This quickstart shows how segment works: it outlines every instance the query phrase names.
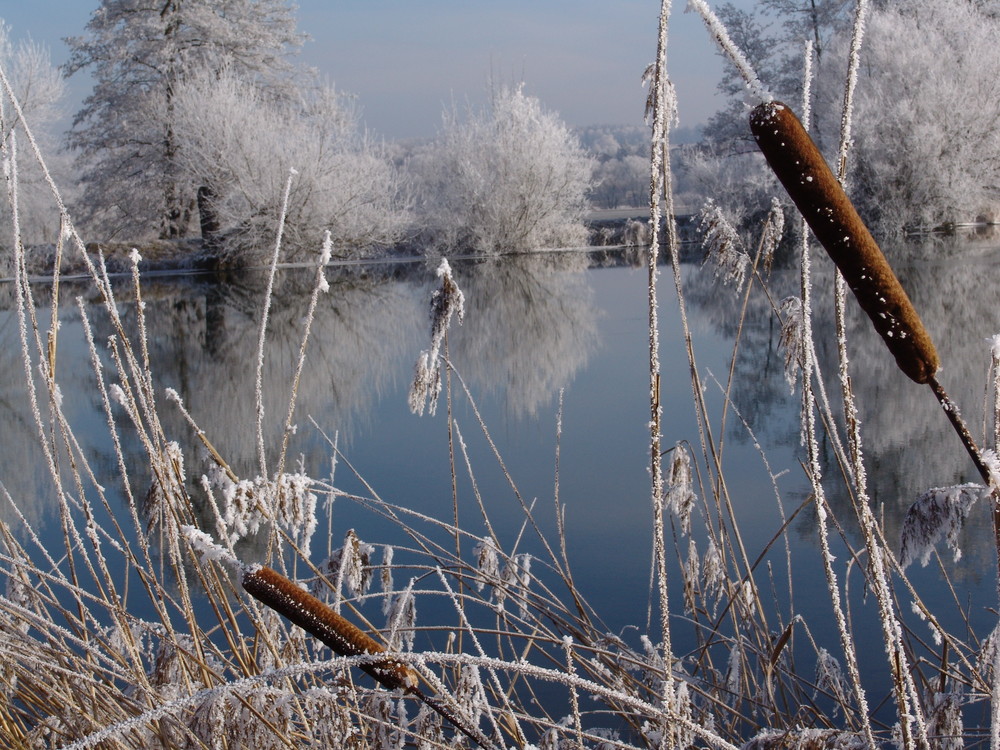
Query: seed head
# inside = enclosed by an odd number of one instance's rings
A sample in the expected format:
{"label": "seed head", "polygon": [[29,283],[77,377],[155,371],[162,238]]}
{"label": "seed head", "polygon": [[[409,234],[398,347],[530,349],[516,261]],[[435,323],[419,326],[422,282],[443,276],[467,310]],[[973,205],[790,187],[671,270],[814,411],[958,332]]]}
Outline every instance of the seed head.
{"label": "seed head", "polygon": [[[247,592],[320,640],[337,653],[344,656],[355,656],[384,653],[384,647],[321,601],[279,573],[268,567],[260,566],[246,571],[241,584]],[[401,662],[389,658],[361,666],[370,675],[390,689],[412,690],[419,686],[419,678],[413,670]]]}
{"label": "seed head", "polygon": [[758,105],[749,116],[751,129],[763,154],[814,233],[843,275],[846,281],[904,373],[917,383],[927,383],[937,370],[939,362],[935,348],[914,307],[879,247],[813,141],[790,108],[780,102],[772,101]]}

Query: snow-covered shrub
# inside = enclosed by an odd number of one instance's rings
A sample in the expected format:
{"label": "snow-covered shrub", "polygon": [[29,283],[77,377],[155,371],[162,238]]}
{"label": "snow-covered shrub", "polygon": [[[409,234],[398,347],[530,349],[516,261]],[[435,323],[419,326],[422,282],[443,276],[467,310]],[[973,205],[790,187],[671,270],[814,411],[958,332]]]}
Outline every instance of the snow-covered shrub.
{"label": "snow-covered shrub", "polygon": [[545,111],[537,98],[526,95],[521,86],[495,90],[489,108],[469,111],[464,119],[455,112],[446,113],[442,132],[437,139],[411,162],[418,183],[421,218],[432,243],[443,251],[466,250],[487,253],[500,253],[584,244],[586,235],[582,220],[594,165],[569,130],[555,114]]}
{"label": "snow-covered shrub", "polygon": [[177,162],[188,180],[202,187],[202,207],[214,217],[225,238],[224,249],[246,261],[270,248],[287,178],[294,169],[285,228],[286,247],[315,247],[327,229],[340,253],[362,254],[374,245],[395,243],[402,231],[404,215],[401,185],[396,172],[380,145],[363,132],[358,113],[348,98],[325,86],[278,97],[229,69],[218,76],[211,74],[196,76],[179,89],[173,101],[180,149]]}

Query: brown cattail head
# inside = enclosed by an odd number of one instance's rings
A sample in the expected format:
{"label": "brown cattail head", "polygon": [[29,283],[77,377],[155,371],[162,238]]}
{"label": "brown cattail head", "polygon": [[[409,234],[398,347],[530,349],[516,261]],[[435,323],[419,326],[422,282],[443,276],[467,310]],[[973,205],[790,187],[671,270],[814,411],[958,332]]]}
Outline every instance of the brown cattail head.
{"label": "brown cattail head", "polygon": [[917,383],[926,383],[937,372],[939,361],[933,343],[901,284],[837,179],[794,113],[784,104],[774,101],[759,104],[750,115],[750,127],[763,154],[819,241],[825,248],[905,374]]}
{"label": "brown cattail head", "polygon": [[[304,629],[342,656],[354,656],[383,653],[384,647],[318,599],[279,573],[267,567],[262,566],[245,570],[242,582],[244,589],[261,602],[284,616],[294,624]],[[419,678],[411,668],[396,660],[386,658],[361,666],[365,671],[388,688],[412,691],[419,687]]]}

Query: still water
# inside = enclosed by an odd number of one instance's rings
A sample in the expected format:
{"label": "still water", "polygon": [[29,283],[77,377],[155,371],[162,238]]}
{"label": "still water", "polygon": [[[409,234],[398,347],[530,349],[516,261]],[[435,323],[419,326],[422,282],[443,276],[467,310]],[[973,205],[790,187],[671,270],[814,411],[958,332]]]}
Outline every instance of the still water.
{"label": "still water", "polygon": [[[472,474],[500,539],[512,541],[522,534],[521,551],[540,552],[489,441],[546,533],[556,535],[554,497],[564,504],[568,556],[578,586],[613,633],[634,625],[645,628],[650,593],[651,511],[648,464],[648,378],[646,270],[639,258],[572,252],[452,264],[466,300],[465,321],[449,335],[448,355],[473,401],[454,377],[453,418],[467,446]],[[415,416],[406,405],[415,359],[429,345],[429,299],[437,284],[431,262],[347,266],[329,271],[330,291],[320,298],[299,392],[291,454],[310,476],[329,479],[347,493],[368,494],[449,522],[454,512],[445,396],[435,415]],[[710,423],[749,558],[767,549],[781,522],[778,505],[789,515],[809,498],[799,437],[799,395],[787,384],[772,303],[798,291],[798,271],[774,269],[768,279],[770,298],[754,288],[732,362],[744,297],[718,282],[709,268],[683,263],[685,297]],[[175,389],[202,430],[241,478],[257,474],[254,401],[255,354],[265,279],[263,271],[228,277],[148,277],[143,284],[152,370],[157,387]],[[853,384],[857,393],[872,499],[890,540],[896,540],[906,507],[925,489],[977,478],[929,391],[906,380],[848,299]],[[977,439],[983,435],[990,338],[1000,331],[1000,308],[989,293],[1000,286],[996,246],[982,243],[911,248],[900,254],[897,269],[938,346],[943,366],[939,379],[969,416]],[[0,312],[0,414],[5,450],[0,453],[0,479],[36,528],[57,530],[46,475],[27,412],[15,314]],[[279,273],[267,338],[263,387],[267,446],[278,446],[314,274],[290,268]],[[97,397],[78,307],[62,305],[58,374],[68,417],[85,440],[89,461],[111,486],[118,469]],[[688,365],[670,269],[664,266],[659,284],[664,448],[683,442],[701,456]],[[791,522],[792,593],[779,574],[776,597],[789,615],[809,616],[817,641],[835,643],[816,547],[815,515],[807,505]],[[991,628],[995,562],[985,508],[974,508],[962,561],[947,566],[974,626]],[[348,500],[337,500],[327,534],[336,548],[349,527],[371,544],[397,544],[405,541],[396,526]],[[817,347],[824,366],[833,369],[828,268],[817,258]],[[165,399],[160,413],[167,433],[182,445],[190,478],[206,466],[190,426]],[[457,459],[459,524],[477,535],[485,531],[464,460]],[[852,547],[860,546],[842,482],[829,481],[830,502]],[[940,573],[931,566],[915,576],[927,599],[950,597]],[[99,343],[112,334],[83,286],[62,294],[67,301],[82,294]],[[129,469],[141,477],[146,461],[123,419],[120,428]],[[885,659],[874,628],[872,641],[862,644],[863,658]],[[120,306],[127,320],[136,321],[125,282]],[[858,620],[875,605],[855,591]],[[691,648],[680,624],[674,647]],[[826,443],[826,473],[838,471]],[[784,547],[775,544],[767,558],[784,559]],[[730,404],[722,397],[733,363]],[[682,612],[681,593],[676,591],[672,611]],[[35,294],[44,302],[47,286],[39,283]],[[323,539],[313,542],[318,556],[328,544]],[[332,461],[334,442],[343,458]]]}

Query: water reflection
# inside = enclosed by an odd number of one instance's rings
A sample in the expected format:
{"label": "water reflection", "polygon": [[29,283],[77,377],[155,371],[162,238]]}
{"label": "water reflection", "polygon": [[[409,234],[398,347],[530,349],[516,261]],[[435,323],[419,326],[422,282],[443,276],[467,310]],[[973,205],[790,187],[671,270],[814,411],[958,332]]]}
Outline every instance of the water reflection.
{"label": "water reflection", "polygon": [[[452,329],[449,355],[475,395],[500,403],[500,419],[532,419],[548,408],[602,347],[590,266],[609,263],[581,252],[452,263],[467,300],[465,324]],[[310,417],[349,450],[358,442],[385,440],[377,424],[386,398],[401,402],[417,353],[428,345],[428,301],[436,282],[433,262],[349,267],[330,274],[330,292],[320,297],[294,417],[301,429],[292,446],[292,457],[306,452],[314,471],[324,447],[308,424]],[[143,291],[155,383],[178,390],[195,419],[240,476],[256,475],[254,388],[256,346],[265,278],[263,273],[246,273],[223,280],[205,277],[144,280]],[[929,391],[905,378],[852,300],[848,303],[853,385],[857,394],[872,500],[885,506],[885,523],[893,539],[908,504],[927,488],[977,479],[974,470]],[[894,264],[936,342],[942,362],[940,380],[963,408],[978,437],[982,436],[990,337],[1000,331],[1000,312],[986,291],[1000,282],[1000,273],[987,246],[937,244],[931,253],[920,247],[894,253]],[[710,270],[686,263],[685,286],[697,343],[703,332],[731,341],[741,332],[730,397],[766,449],[799,451],[798,404],[783,376],[783,360],[772,303],[798,292],[798,272],[776,268],[767,276],[770,298],[754,290],[741,323],[744,296],[718,284]],[[8,287],[0,310],[0,426],[6,438],[0,478],[14,499],[53,496],[27,403],[17,324]],[[87,311],[100,346],[114,331],[90,290],[82,287],[63,290],[58,375],[70,420],[85,437],[87,457],[98,471],[113,477],[118,467],[102,414],[74,296],[90,295]],[[315,273],[301,269],[281,272],[276,285],[264,361],[265,442],[274,465]],[[833,374],[832,265],[817,251],[814,262],[816,343],[826,371]],[[198,444],[187,423],[169,403],[160,410],[167,434],[187,447]],[[140,444],[122,423],[127,463],[140,475],[145,462]],[[125,280],[118,293],[127,328],[136,330],[136,312]],[[831,499],[842,518],[851,519],[850,498],[831,480]],[[663,396],[664,404],[690,400],[687,383],[678,382]],[[48,502],[21,502],[31,522],[48,515]],[[731,416],[726,439],[748,443],[747,431]],[[35,288],[44,328],[49,287],[39,283]],[[990,539],[969,539],[970,553],[991,555]],[[672,302],[660,311],[664,328],[676,326]],[[840,473],[827,445],[825,472],[834,478]],[[729,377],[724,364],[713,372],[724,385]],[[839,388],[831,376],[827,387],[834,398]]]}
{"label": "water reflection", "polygon": [[[466,324],[453,332],[451,356],[475,392],[502,394],[508,412],[517,417],[533,415],[583,368],[596,342],[596,310],[585,273],[587,258],[578,254],[557,254],[498,261],[454,263],[467,300]],[[352,267],[329,273],[330,291],[319,298],[298,393],[295,419],[300,430],[291,447],[293,457],[318,443],[307,421],[311,418],[348,450],[356,439],[369,438],[383,396],[407,385],[414,360],[429,338],[428,302],[436,281],[432,264],[414,263]],[[229,277],[222,283],[209,277],[155,278],[143,281],[144,310],[154,381],[161,397],[166,387],[176,390],[203,431],[240,477],[256,475],[255,359],[266,279],[260,271]],[[27,409],[16,316],[9,303],[0,316],[0,376],[0,427],[7,438],[0,475],[14,499],[52,497],[52,489],[37,444],[37,430]],[[278,274],[266,339],[262,389],[269,465],[274,467],[315,276],[314,270],[296,269]],[[103,421],[96,381],[83,338],[79,312],[71,301],[80,290],[63,294],[58,376],[72,422],[81,433],[91,463],[106,476],[115,476],[118,464]],[[180,442],[192,463],[196,436],[179,411],[163,398],[160,413],[167,436]],[[115,332],[106,313],[94,299],[86,308],[108,374],[114,372],[103,343]],[[135,486],[143,486],[144,448],[123,418],[120,422],[127,465],[135,470]],[[121,283],[119,305],[127,332],[138,331],[137,312],[128,283]],[[49,513],[45,500],[27,503],[34,523]],[[51,293],[48,284],[35,289],[42,315]]]}
{"label": "water reflection", "polygon": [[466,316],[464,324],[453,333],[453,358],[459,369],[478,393],[502,394],[507,407],[515,417],[535,416],[541,406],[551,403],[558,391],[569,383],[576,372],[585,365],[596,344],[597,332],[593,293],[584,274],[590,260],[585,254],[562,253],[540,256],[520,256],[502,261],[494,260],[466,268],[458,267],[458,282],[466,297]]}
{"label": "water reflection", "polygon": [[[897,539],[904,513],[917,495],[930,488],[980,479],[928,387],[916,385],[902,374],[868,320],[848,294],[848,336],[852,383],[857,400],[872,502],[885,506],[884,520],[890,541]],[[988,376],[991,338],[1000,331],[1000,309],[988,293],[1000,283],[1000,268],[992,260],[996,246],[958,241],[938,241],[924,245],[909,245],[889,251],[895,268],[933,338],[942,363],[938,378],[961,408],[980,445],[989,446],[990,402]],[[783,359],[778,347],[779,330],[771,310],[771,301],[757,290],[749,298],[745,323],[739,326],[743,296],[717,283],[710,272],[701,269],[688,275],[685,289],[699,321],[731,339],[741,330],[740,350],[734,368],[733,402],[766,445],[797,445],[799,440],[796,407],[782,376]],[[823,252],[815,251],[813,272],[815,313],[813,320],[819,359],[825,371],[827,390],[838,409],[840,387],[836,377],[836,349],[832,294],[834,268]],[[798,270],[774,270],[767,279],[772,300],[779,302],[784,296],[798,294]],[[989,559],[995,554],[988,534],[968,534],[966,557]],[[851,500],[839,481],[830,481],[832,503],[845,523],[852,519]],[[831,447],[827,443],[825,472],[835,478],[840,474]],[[730,420],[730,436],[745,441],[745,429]],[[956,573],[973,575],[982,566],[964,565]],[[723,381],[726,373],[715,373]]]}
{"label": "water reflection", "polygon": [[[263,291],[259,277],[244,277],[224,286],[212,286],[195,295],[179,295],[163,300],[146,314],[159,317],[149,328],[157,381],[178,391],[193,416],[241,477],[256,474],[255,356],[262,313]],[[295,419],[302,428],[310,415],[334,427],[347,443],[359,431],[386,386],[398,376],[403,345],[418,331],[422,291],[420,283],[394,283],[382,274],[348,274],[330,281],[330,292],[320,298],[298,393],[298,407]],[[313,274],[306,272],[283,273],[276,286],[266,339],[262,386],[265,415],[265,445],[269,447],[269,462],[274,465],[307,314]],[[176,410],[165,407],[167,434],[187,434],[187,429]]]}
{"label": "water reflection", "polygon": [[[747,298],[745,289],[739,291],[716,279],[711,268],[693,264],[685,279],[685,295],[695,314],[695,345],[697,351],[697,328],[706,326],[732,343],[739,335],[739,343],[733,367],[730,398],[756,435],[768,445],[798,444],[797,414],[789,413],[790,387],[784,377],[784,354],[778,345],[780,329],[772,305],[778,305],[783,297],[799,294],[798,271],[775,269],[764,275],[770,296],[762,294],[756,285]],[[735,419],[729,422],[730,434],[737,439],[746,439],[746,432]],[[730,382],[729,371],[712,372],[723,388]],[[733,357],[731,348],[727,361]]]}
{"label": "water reflection", "polygon": [[[861,392],[861,417],[872,451],[871,471],[875,478],[872,498],[900,511],[928,488],[981,480],[929,389],[909,382],[896,370],[892,358],[878,351],[882,343],[856,314],[850,321],[858,365],[854,379]],[[988,257],[991,253],[967,247],[941,247],[936,257],[916,257],[900,264],[899,273],[936,345],[942,365],[937,377],[962,410],[980,446],[992,446],[989,436],[988,372],[990,361],[990,338],[1000,331],[1000,312],[989,294],[1000,280],[1000,270]],[[971,574],[991,568],[974,562],[995,557],[988,534],[967,535],[967,559],[959,568],[960,574]],[[971,527],[987,528],[987,507],[976,508],[970,522]],[[886,523],[895,539],[903,512],[888,513]]]}

